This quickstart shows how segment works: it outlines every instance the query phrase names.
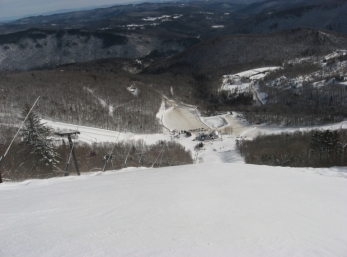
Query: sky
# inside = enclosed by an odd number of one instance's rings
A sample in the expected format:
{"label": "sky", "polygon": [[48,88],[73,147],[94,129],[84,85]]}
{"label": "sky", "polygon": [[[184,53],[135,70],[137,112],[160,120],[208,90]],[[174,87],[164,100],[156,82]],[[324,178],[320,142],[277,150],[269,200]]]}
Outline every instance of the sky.
{"label": "sky", "polygon": [[94,7],[106,5],[112,5],[123,4],[129,2],[136,2],[133,0],[78,0],[23,0],[0,0],[0,20],[4,20],[8,18],[17,17],[22,17],[49,12],[56,11],[64,9],[74,9],[90,7],[90,6]]}

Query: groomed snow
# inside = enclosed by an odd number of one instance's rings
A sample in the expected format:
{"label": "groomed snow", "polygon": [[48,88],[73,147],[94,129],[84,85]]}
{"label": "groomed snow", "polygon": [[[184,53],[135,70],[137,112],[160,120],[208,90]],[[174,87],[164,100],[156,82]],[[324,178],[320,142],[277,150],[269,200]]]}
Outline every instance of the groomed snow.
{"label": "groomed snow", "polygon": [[90,256],[247,256],[305,256],[344,257],[347,252],[347,184],[346,173],[336,168],[326,169],[299,169],[237,164],[205,164],[153,169],[130,169],[114,172],[86,174],[79,177],[67,177],[44,180],[34,180],[11,184],[7,183],[0,185],[0,238],[1,242],[0,256],[53,256]]}
{"label": "groomed snow", "polygon": [[201,128],[206,129],[210,129],[208,126],[201,121],[196,109],[194,108],[185,108],[174,106],[169,109],[163,114],[162,118],[162,122],[165,127],[171,130],[184,130],[199,129]]}
{"label": "groomed snow", "polygon": [[210,117],[201,117],[202,121],[210,127],[213,128],[219,128],[224,126],[228,124],[227,123],[225,119],[223,117],[219,116],[214,116]]}

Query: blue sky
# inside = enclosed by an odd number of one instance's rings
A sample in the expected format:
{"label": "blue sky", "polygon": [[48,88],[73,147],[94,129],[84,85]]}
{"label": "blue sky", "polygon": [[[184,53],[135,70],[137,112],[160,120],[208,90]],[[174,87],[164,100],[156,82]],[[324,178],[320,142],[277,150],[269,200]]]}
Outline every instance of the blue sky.
{"label": "blue sky", "polygon": [[91,6],[116,5],[122,3],[130,2],[134,2],[134,0],[0,0],[0,20],[3,20],[9,17],[21,17],[26,16],[65,9],[70,9],[83,8]]}

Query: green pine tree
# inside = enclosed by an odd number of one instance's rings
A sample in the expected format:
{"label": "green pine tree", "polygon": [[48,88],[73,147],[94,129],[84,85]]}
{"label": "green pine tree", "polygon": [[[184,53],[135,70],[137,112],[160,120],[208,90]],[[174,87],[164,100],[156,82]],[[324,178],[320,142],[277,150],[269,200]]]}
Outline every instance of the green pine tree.
{"label": "green pine tree", "polygon": [[[35,156],[33,166],[39,166],[43,164],[47,166],[55,167],[59,162],[60,157],[55,148],[52,141],[52,130],[41,123],[41,120],[37,114],[32,111],[25,122],[23,127],[21,131],[22,144],[25,145],[31,155]],[[22,114],[23,118],[26,117],[30,109],[30,105],[25,105]]]}

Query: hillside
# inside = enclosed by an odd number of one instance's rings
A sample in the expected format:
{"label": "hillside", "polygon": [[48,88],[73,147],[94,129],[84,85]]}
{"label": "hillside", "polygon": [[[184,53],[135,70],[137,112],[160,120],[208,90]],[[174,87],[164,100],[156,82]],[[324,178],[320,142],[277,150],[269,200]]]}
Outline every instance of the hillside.
{"label": "hillside", "polygon": [[159,55],[171,55],[183,51],[186,47],[200,41],[195,38],[190,38],[185,36],[166,33],[159,35],[149,35],[138,33],[118,33],[110,31],[98,31],[68,30],[51,30],[34,29],[22,32],[17,32],[12,34],[0,35],[0,70],[4,71],[23,70],[27,70],[37,68],[42,68],[53,67],[64,64],[89,61],[90,60],[120,57],[129,58],[137,58],[146,56],[156,52]]}
{"label": "hillside", "polygon": [[[0,25],[0,34],[6,34],[35,28],[46,29],[71,29],[98,30],[113,29],[125,32],[130,30],[146,30],[147,33],[156,33],[161,30],[168,30],[192,36],[198,36],[204,34],[208,31],[215,30],[214,25],[228,24],[247,16],[240,14],[236,11],[243,8],[247,5],[228,1],[213,1],[209,2],[201,1],[189,1],[184,3],[178,2],[154,3],[142,3],[138,4],[122,5],[85,11],[71,12],[52,15],[29,17]],[[232,13],[232,15],[227,15],[226,13]]]}
{"label": "hillside", "polygon": [[204,164],[155,169],[127,169],[116,172],[96,173],[75,177],[58,178],[46,180],[31,180],[16,184],[4,184],[0,186],[1,223],[0,234],[2,245],[0,252],[2,256],[20,255],[33,256],[207,256],[291,256],[295,255],[310,256],[328,256],[343,257],[347,251],[347,238],[345,232],[347,228],[347,210],[345,202],[347,182],[345,174],[335,168],[327,169],[305,169],[279,168],[240,164]]}
{"label": "hillside", "polygon": [[[347,5],[345,1],[323,1],[299,0],[295,1],[269,0],[252,4],[248,2],[208,1],[153,3],[147,3],[115,6],[84,11],[71,12],[52,15],[28,17],[13,22],[0,24],[0,70],[24,70],[50,68],[59,65],[108,58],[146,58],[150,60],[165,59],[181,52],[202,42],[208,48],[201,50],[204,54],[217,51],[221,54],[215,53],[216,58],[227,56],[234,61],[228,62],[221,60],[220,64],[212,62],[212,66],[216,68],[235,63],[253,62],[261,59],[267,61],[270,53],[275,55],[270,60],[289,58],[307,54],[319,54],[325,49],[331,49],[342,45],[334,41],[334,33],[326,31],[332,41],[319,45],[308,35],[308,40],[299,43],[299,47],[294,46],[305,37],[289,38],[285,34],[294,29],[310,27],[320,31],[328,30],[347,33],[346,21],[344,13],[347,12]],[[257,42],[259,37],[252,34],[278,32],[282,40],[272,36],[262,35],[260,41],[253,44],[238,34],[247,34]],[[178,64],[199,61],[199,59],[190,60],[188,55],[187,60],[173,61]],[[257,48],[264,54],[260,55],[250,50]],[[213,57],[207,57],[203,62],[208,62]],[[219,43],[228,39],[227,45]],[[230,56],[230,52],[236,53],[236,56]],[[259,55],[258,59],[252,58]],[[269,37],[273,39],[264,40]],[[165,64],[164,69],[169,65]],[[298,48],[302,48],[298,53]]]}
{"label": "hillside", "polygon": [[288,1],[292,4],[283,5],[286,1],[265,1],[258,4],[254,4],[247,8],[243,12],[259,12],[259,13],[243,21],[236,27],[229,27],[225,29],[233,30],[234,33],[265,33],[273,31],[280,31],[285,29],[301,27],[308,27],[324,29],[347,33],[347,20],[344,14],[347,12],[347,3],[344,1],[306,1],[311,3],[309,4],[302,3],[300,4],[294,1]]}
{"label": "hillside", "polygon": [[161,72],[166,70],[195,71],[217,70],[223,67],[253,63],[258,66],[266,64],[274,64],[281,65],[284,60],[300,57],[319,56],[340,48],[344,49],[347,45],[347,38],[346,34],[342,34],[306,28],[299,28],[282,31],[277,33],[248,35],[244,34],[223,36],[207,41],[198,44],[168,59],[155,63],[148,68],[147,72]]}

